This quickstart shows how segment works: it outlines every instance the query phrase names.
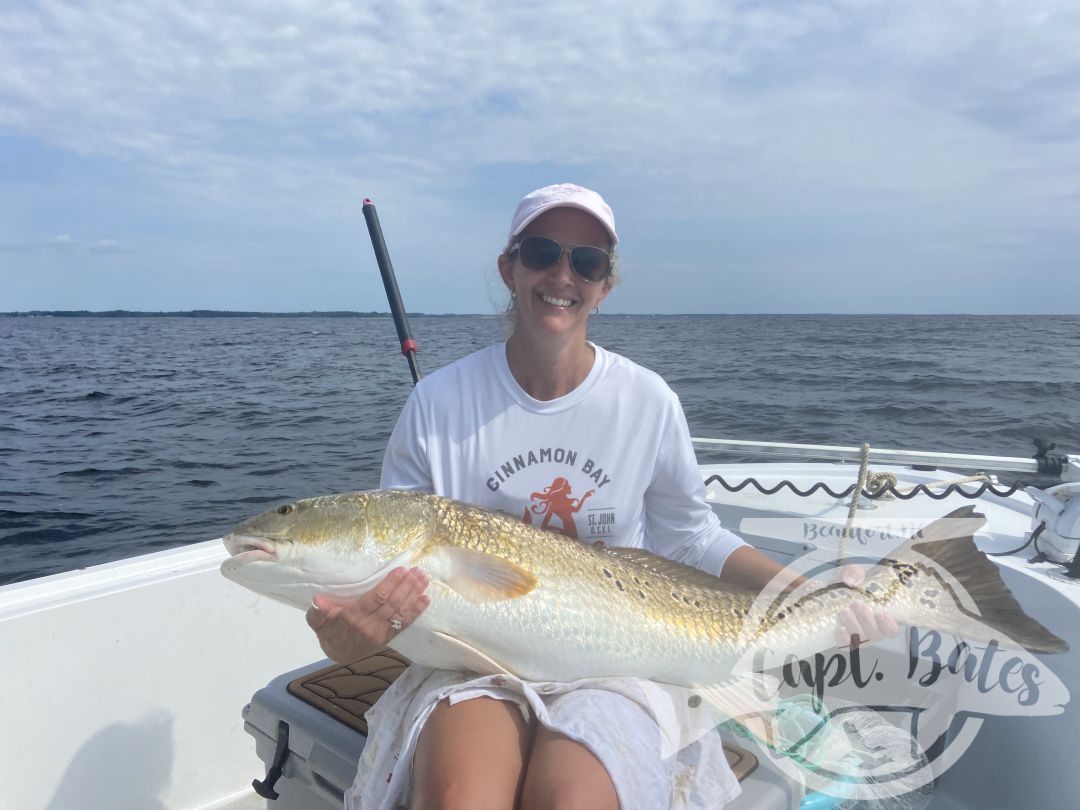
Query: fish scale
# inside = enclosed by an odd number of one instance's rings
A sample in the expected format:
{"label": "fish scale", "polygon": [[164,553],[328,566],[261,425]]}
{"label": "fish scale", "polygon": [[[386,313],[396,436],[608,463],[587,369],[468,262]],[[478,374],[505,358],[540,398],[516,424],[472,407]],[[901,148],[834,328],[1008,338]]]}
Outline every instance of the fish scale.
{"label": "fish scale", "polygon": [[[544,638],[564,651],[568,641],[578,649],[594,650],[623,661],[623,667],[635,667],[649,661],[648,669],[633,673],[654,679],[674,662],[711,660],[714,672],[725,638],[736,639],[741,622],[734,620],[733,602],[736,598],[747,609],[754,595],[745,593],[736,594],[696,587],[667,574],[643,571],[641,565],[620,560],[615,549],[587,545],[554,533],[541,531],[500,514],[450,501],[440,501],[428,548],[456,545],[501,556],[532,571],[539,581],[535,589],[511,605],[492,606],[490,619],[501,610],[518,617],[518,627],[537,643]],[[573,678],[599,674],[580,670],[570,673]],[[454,604],[464,612],[470,609],[465,599]],[[413,560],[423,566],[423,552]]]}

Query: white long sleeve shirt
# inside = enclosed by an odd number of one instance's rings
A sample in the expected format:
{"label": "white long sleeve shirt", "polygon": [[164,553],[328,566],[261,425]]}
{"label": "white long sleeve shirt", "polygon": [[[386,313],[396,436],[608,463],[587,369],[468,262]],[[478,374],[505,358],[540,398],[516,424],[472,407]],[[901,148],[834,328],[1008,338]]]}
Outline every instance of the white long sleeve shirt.
{"label": "white long sleeve shirt", "polygon": [[472,354],[423,378],[409,397],[388,444],[382,471],[381,487],[422,490],[509,513],[533,525],[558,531],[585,541],[640,548],[716,574],[741,540],[722,526],[708,504],[679,398],[658,375],[615,353],[596,347],[593,367],[583,382],[569,394],[551,401],[536,401],[519,386],[508,367],[505,344],[497,344]]}

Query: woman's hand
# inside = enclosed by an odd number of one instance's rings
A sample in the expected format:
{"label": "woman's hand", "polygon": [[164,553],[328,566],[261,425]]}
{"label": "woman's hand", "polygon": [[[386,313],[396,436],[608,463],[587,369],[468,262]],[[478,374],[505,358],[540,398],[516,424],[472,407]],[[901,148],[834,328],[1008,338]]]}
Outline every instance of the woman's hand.
{"label": "woman's hand", "polygon": [[431,601],[424,592],[429,582],[427,576],[418,568],[396,568],[370,591],[358,598],[345,601],[320,594],[315,596],[306,616],[308,624],[315,632],[322,649],[328,657],[340,663],[350,663],[365,657],[388,645],[397,634],[412,623]]}
{"label": "woman's hand", "polygon": [[[855,602],[839,612],[836,636],[838,644],[854,647],[864,643],[869,643],[899,635],[900,627],[892,617],[880,610],[876,610],[864,602]],[[840,570],[840,579],[850,588],[858,588],[865,579],[865,571],[857,565],[847,565]]]}

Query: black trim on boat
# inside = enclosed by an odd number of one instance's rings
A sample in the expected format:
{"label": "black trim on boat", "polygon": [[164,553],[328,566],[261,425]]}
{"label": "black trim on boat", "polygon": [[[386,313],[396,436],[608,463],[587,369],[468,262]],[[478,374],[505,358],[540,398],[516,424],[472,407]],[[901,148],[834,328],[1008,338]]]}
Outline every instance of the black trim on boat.
{"label": "black trim on boat", "polygon": [[[977,499],[987,492],[1000,497],[1008,497],[1024,487],[1023,483],[1019,482],[1005,488],[996,487],[990,482],[984,482],[973,490],[966,490],[959,484],[949,484],[940,492],[935,492],[924,484],[915,485],[909,492],[903,492],[891,485],[862,490],[861,496],[871,499],[878,499],[889,495],[907,501],[919,495],[925,495],[935,500],[942,500],[955,493],[970,499]],[[736,485],[730,484],[720,475],[713,475],[705,480],[706,486],[713,483],[718,483],[729,492],[736,493],[752,484],[761,494],[772,495],[786,488],[801,497],[809,497],[821,489],[835,499],[843,499],[853,494],[857,485],[853,484],[838,493],[823,482],[817,482],[807,490],[802,490],[789,480],[782,480],[773,487],[766,487],[753,477],[748,478]]]}

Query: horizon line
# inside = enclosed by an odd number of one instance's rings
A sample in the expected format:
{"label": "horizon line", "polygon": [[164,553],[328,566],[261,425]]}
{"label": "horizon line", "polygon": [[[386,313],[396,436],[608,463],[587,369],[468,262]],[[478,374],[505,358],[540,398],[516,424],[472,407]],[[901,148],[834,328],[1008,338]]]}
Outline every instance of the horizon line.
{"label": "horizon line", "polygon": [[[256,317],[392,317],[390,310],[301,310],[279,311],[217,309],[201,308],[185,310],[130,310],[124,309],[90,310],[40,309],[0,312],[1,317]],[[788,317],[937,317],[1076,317],[1080,313],[1056,312],[834,312],[825,311],[805,312],[763,312],[657,312],[653,313],[633,312],[622,313],[616,312],[600,313],[591,317],[760,317],[765,316]],[[413,317],[502,317],[502,313],[466,312],[437,312],[409,311],[407,315]]]}

